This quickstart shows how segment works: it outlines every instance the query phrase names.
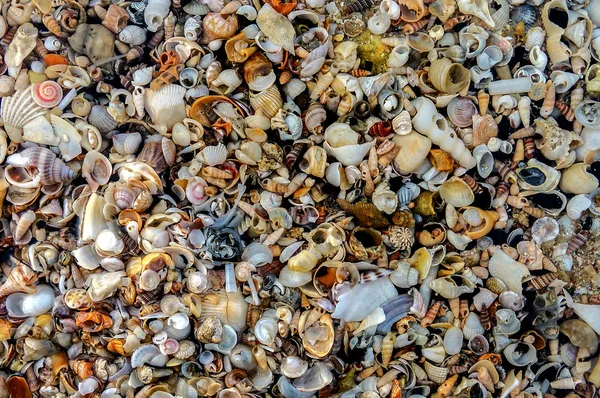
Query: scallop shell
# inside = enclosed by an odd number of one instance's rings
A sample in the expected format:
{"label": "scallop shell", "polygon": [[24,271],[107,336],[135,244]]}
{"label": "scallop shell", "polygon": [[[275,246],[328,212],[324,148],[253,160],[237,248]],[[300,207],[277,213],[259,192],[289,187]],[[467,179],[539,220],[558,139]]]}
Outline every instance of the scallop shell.
{"label": "scallop shell", "polygon": [[26,89],[16,92],[13,96],[2,98],[1,107],[1,116],[2,118],[9,137],[17,142],[20,142],[20,129],[27,123],[37,117],[45,114],[46,110],[35,103],[31,89],[28,86]]}
{"label": "scallop shell", "polygon": [[169,131],[177,123],[181,123],[186,116],[184,96],[186,92],[185,88],[178,85],[171,84],[162,87],[156,91],[152,90],[146,90],[145,99],[145,107],[153,122],[160,126],[165,126]]}
{"label": "scallop shell", "polygon": [[201,153],[204,160],[209,166],[216,166],[224,163],[227,158],[228,152],[225,146],[220,144],[216,146],[208,146],[203,149]]}

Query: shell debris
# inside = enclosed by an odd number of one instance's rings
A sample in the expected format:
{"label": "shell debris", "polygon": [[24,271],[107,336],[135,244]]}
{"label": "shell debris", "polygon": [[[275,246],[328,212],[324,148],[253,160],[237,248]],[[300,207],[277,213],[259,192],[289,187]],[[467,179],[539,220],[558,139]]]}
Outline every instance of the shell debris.
{"label": "shell debris", "polygon": [[37,0],[5,1],[0,21],[0,247],[0,397],[172,398],[337,397],[378,398],[597,397],[600,386],[600,217],[600,0],[173,0],[113,1]]}

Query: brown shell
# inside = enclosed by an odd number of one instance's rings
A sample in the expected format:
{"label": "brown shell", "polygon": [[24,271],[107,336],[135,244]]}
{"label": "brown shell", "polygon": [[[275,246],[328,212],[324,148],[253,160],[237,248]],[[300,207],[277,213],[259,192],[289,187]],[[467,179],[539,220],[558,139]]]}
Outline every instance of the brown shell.
{"label": "brown shell", "polygon": [[244,79],[248,84],[254,82],[258,78],[269,75],[273,70],[273,66],[269,60],[261,53],[263,52],[258,52],[249,57],[245,63],[243,69],[243,73]]}
{"label": "brown shell", "polygon": [[473,115],[473,146],[476,147],[482,144],[487,144],[490,139],[498,136],[498,125],[492,116],[487,114],[485,115]]}
{"label": "brown shell", "polygon": [[344,211],[354,216],[362,227],[370,227],[378,229],[387,227],[390,224],[388,219],[377,208],[374,204],[363,202],[352,204],[349,202],[342,199],[337,199],[337,203],[341,206]]}

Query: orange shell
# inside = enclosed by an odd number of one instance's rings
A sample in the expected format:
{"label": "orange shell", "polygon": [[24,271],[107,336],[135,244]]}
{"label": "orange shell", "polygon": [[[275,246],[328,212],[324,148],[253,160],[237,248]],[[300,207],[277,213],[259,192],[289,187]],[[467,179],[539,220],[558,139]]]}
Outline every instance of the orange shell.
{"label": "orange shell", "polygon": [[111,340],[110,340],[106,347],[108,351],[116,353],[125,356],[127,355],[124,348],[125,341],[123,340],[117,339],[113,339]]}
{"label": "orange shell", "polygon": [[173,51],[169,50],[164,52],[160,54],[159,59],[161,66],[159,70],[159,72],[163,72],[164,71],[170,67],[179,64],[179,56]]}
{"label": "orange shell", "polygon": [[111,318],[99,312],[95,311],[96,312],[80,312],[77,316],[76,321],[76,325],[82,329],[87,332],[97,332],[111,327],[113,323]]}
{"label": "orange shell", "polygon": [[85,379],[93,375],[93,363],[83,360],[76,360],[78,359],[69,361],[69,364],[71,368],[81,379]]}
{"label": "orange shell", "polygon": [[277,12],[283,15],[286,15],[292,12],[295,8],[297,4],[297,0],[293,0],[290,2],[285,1],[281,0],[267,0],[266,3],[270,4]]}
{"label": "orange shell", "polygon": [[49,54],[44,57],[44,62],[49,68],[49,66],[60,65],[68,65],[69,63],[67,59],[57,54]]}
{"label": "orange shell", "polygon": [[451,155],[447,152],[440,149],[431,149],[429,153],[428,157],[434,168],[440,171],[453,171],[454,161]]}

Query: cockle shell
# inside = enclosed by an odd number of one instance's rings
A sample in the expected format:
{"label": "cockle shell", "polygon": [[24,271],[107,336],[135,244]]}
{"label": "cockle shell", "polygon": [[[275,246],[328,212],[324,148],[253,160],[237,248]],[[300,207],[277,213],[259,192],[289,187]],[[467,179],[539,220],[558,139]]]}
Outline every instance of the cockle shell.
{"label": "cockle shell", "polygon": [[181,122],[186,117],[184,97],[186,91],[184,87],[172,84],[163,86],[156,91],[147,89],[145,97],[145,108],[155,124],[162,126],[169,130],[177,123]]}

